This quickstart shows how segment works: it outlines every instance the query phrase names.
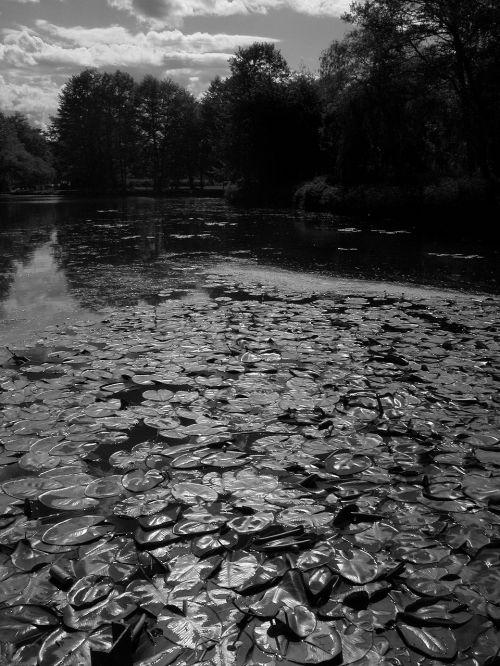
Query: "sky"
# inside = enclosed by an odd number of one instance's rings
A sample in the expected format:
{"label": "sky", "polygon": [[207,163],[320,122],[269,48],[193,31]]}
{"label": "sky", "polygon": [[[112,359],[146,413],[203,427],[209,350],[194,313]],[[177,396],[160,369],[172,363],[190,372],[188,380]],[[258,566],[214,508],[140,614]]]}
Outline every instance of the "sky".
{"label": "sky", "polygon": [[346,27],[339,17],[348,8],[349,0],[0,0],[0,110],[9,113],[18,111],[26,115],[31,122],[42,126],[47,125],[57,108],[58,94],[69,77],[89,67],[96,67],[104,71],[124,70],[140,80],[146,73],[162,78],[169,77],[199,97],[216,75],[225,76],[228,71],[228,60],[237,48],[259,41],[273,41],[281,50],[292,68],[317,72],[321,51],[345,33]]}

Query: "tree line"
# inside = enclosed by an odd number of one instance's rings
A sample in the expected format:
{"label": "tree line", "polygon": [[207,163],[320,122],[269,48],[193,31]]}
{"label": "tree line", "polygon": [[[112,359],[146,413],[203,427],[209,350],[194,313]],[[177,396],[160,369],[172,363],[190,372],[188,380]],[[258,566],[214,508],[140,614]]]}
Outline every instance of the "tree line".
{"label": "tree line", "polygon": [[46,137],[39,129],[32,127],[26,119],[19,112],[9,116],[0,112],[0,191],[10,190],[21,187],[37,188],[55,179],[55,173],[51,148]]}
{"label": "tree line", "polygon": [[139,83],[125,72],[105,73],[89,69],[71,78],[62,90],[59,107],[50,127],[49,139],[59,177],[76,187],[93,191],[126,191],[135,182],[146,179],[158,194],[183,183],[193,187],[209,182],[229,184],[228,193],[251,200],[289,198],[298,185],[321,174],[330,185],[342,187],[429,184],[445,179],[476,178],[489,183],[499,183],[500,159],[500,4],[495,0],[368,0],[352,3],[350,12],[344,18],[352,28],[342,40],[334,41],[322,54],[318,76],[292,70],[276,46],[264,42],[238,49],[229,62],[229,76],[215,79],[200,100],[174,82],[147,76]]}

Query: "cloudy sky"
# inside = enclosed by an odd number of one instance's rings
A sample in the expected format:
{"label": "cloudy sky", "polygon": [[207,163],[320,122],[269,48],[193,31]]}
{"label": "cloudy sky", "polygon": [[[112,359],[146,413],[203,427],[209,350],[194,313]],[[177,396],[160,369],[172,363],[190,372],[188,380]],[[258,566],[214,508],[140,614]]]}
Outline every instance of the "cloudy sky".
{"label": "cloudy sky", "polygon": [[87,67],[95,67],[111,71],[120,68],[139,78],[148,72],[162,78],[167,76],[184,85],[196,95],[201,93],[215,75],[226,75],[227,60],[238,46],[244,46],[256,41],[275,41],[293,68],[305,67],[310,71],[317,70],[319,54],[334,39],[342,36],[346,29],[339,16],[349,6],[349,0],[0,0],[0,110],[10,112],[16,110],[26,114],[33,122],[46,124],[57,106],[58,92],[69,76]]}

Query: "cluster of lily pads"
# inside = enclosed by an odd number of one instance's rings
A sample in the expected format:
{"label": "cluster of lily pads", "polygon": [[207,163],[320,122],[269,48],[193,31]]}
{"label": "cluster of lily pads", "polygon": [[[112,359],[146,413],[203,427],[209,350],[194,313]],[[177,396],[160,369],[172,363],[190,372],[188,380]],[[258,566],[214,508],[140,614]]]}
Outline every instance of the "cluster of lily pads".
{"label": "cluster of lily pads", "polygon": [[105,320],[50,330],[36,347],[14,350],[0,371],[2,422],[0,433],[0,662],[6,666],[55,666],[113,664],[151,666],[290,666],[298,664],[421,665],[448,663],[477,666],[500,663],[500,446],[498,432],[498,302],[492,298],[317,295],[284,294],[263,285],[240,287],[215,274],[205,284],[218,296],[197,301],[166,299],[157,307],[108,309]]}

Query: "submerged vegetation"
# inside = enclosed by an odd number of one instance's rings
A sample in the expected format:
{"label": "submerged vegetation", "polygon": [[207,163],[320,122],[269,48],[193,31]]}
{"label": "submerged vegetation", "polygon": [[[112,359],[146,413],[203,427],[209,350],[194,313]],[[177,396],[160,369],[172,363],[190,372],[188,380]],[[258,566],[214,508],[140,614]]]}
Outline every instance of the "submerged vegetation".
{"label": "submerged vegetation", "polygon": [[205,286],[218,290],[218,297],[190,302],[159,294],[159,305],[106,310],[100,323],[78,322],[62,330],[53,326],[35,346],[5,354],[1,372],[2,441],[0,559],[0,615],[2,663],[7,665],[106,664],[221,666],[323,664],[494,664],[498,659],[500,496],[498,421],[494,409],[498,404],[497,299],[461,297],[316,294],[247,283],[243,289],[225,274],[208,273]]}

